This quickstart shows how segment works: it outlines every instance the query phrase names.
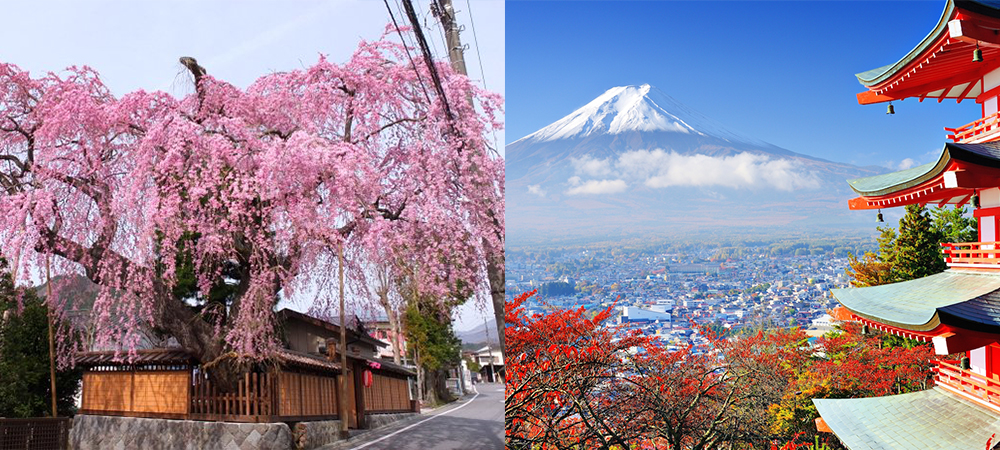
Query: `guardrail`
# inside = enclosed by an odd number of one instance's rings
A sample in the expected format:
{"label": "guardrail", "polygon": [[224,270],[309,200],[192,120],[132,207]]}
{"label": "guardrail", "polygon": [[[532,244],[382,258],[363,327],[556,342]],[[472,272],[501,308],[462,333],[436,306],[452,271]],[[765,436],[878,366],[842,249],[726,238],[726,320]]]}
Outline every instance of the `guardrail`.
{"label": "guardrail", "polygon": [[941,243],[942,251],[945,257],[945,261],[949,267],[993,267],[1000,268],[1000,242]]}
{"label": "guardrail", "polygon": [[936,366],[932,367],[932,371],[936,373],[935,381],[940,384],[949,386],[990,403],[1000,408],[1000,381],[992,380],[984,376],[943,361],[937,361]]}
{"label": "guardrail", "polygon": [[1000,112],[998,112],[960,127],[956,128],[943,128],[950,134],[946,137],[957,143],[983,142],[988,140],[1000,130]]}

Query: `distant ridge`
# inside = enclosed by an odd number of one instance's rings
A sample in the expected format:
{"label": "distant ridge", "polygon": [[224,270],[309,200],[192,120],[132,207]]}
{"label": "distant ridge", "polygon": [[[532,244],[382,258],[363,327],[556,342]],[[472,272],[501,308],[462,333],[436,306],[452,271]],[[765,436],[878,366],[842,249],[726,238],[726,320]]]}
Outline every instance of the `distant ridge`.
{"label": "distant ridge", "polygon": [[463,344],[475,344],[487,342],[487,329],[489,332],[489,341],[494,345],[499,345],[496,334],[496,319],[489,319],[486,325],[481,324],[469,330],[455,332],[456,336],[461,340]]}
{"label": "distant ridge", "polygon": [[515,239],[524,232],[535,238],[544,233],[581,237],[666,230],[677,232],[741,226],[818,228],[867,226],[868,220],[846,208],[846,201],[854,195],[845,180],[887,172],[882,167],[858,167],[784,149],[754,137],[741,135],[688,107],[649,84],[613,87],[564,117],[506,146],[505,169],[507,235]]}

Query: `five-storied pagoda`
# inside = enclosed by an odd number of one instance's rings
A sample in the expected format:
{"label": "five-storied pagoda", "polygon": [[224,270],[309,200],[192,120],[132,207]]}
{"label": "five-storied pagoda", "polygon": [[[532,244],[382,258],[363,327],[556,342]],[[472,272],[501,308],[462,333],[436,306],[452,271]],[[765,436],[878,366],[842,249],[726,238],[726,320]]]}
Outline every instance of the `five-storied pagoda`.
{"label": "five-storied pagoda", "polygon": [[938,24],[916,47],[897,62],[856,75],[867,89],[856,96],[862,105],[914,98],[920,101],[973,100],[981,106],[982,118],[957,128],[946,128],[948,139],[935,162],[903,171],[848,181],[859,196],[849,201],[850,210],[875,210],[913,204],[934,206],[970,205],[978,222],[979,242],[946,244],[944,251],[949,270],[923,278],[881,286],[834,290],[834,295],[853,317],[868,327],[931,343],[937,355],[960,355],[954,363],[938,362],[934,368],[936,387],[915,393],[865,399],[815,399],[820,418],[816,424],[821,431],[832,431],[850,449],[915,448],[982,448],[991,435],[1000,431],[1000,241],[1000,116],[997,105],[1000,94],[1000,2],[948,0]]}

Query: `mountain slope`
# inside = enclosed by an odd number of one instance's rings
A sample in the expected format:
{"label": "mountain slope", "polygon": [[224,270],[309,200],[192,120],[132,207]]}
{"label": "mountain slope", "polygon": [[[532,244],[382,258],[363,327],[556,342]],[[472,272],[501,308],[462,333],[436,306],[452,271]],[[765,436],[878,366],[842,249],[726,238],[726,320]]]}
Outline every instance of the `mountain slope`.
{"label": "mountain slope", "polygon": [[754,138],[743,136],[694,111],[649,85],[614,87],[564,118],[506,146],[507,235],[549,232],[592,234],[615,229],[640,231],[676,227],[732,227],[734,223],[764,226],[836,226],[863,222],[859,215],[846,210],[846,200],[854,195],[844,180],[878,174],[885,169],[837,163],[784,149]]}
{"label": "mountain slope", "polygon": [[710,135],[727,141],[747,143],[752,145],[767,146],[764,142],[738,135],[728,130],[720,124],[688,108],[654,87],[644,84],[640,86],[624,86],[612,88],[586,105],[563,118],[511,144],[546,142],[565,139],[580,139],[599,134],[615,135],[632,131],[645,132],[661,131],[702,136]]}

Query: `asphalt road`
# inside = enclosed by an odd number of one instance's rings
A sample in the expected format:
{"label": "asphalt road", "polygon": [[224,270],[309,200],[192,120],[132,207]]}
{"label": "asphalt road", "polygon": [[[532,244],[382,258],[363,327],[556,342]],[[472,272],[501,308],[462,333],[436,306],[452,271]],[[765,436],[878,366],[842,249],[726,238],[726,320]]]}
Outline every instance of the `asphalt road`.
{"label": "asphalt road", "polygon": [[414,422],[390,425],[359,436],[346,448],[372,450],[427,450],[470,449],[479,450],[504,449],[504,397],[502,384],[479,384],[475,386],[478,394],[469,396],[451,405],[437,409]]}

